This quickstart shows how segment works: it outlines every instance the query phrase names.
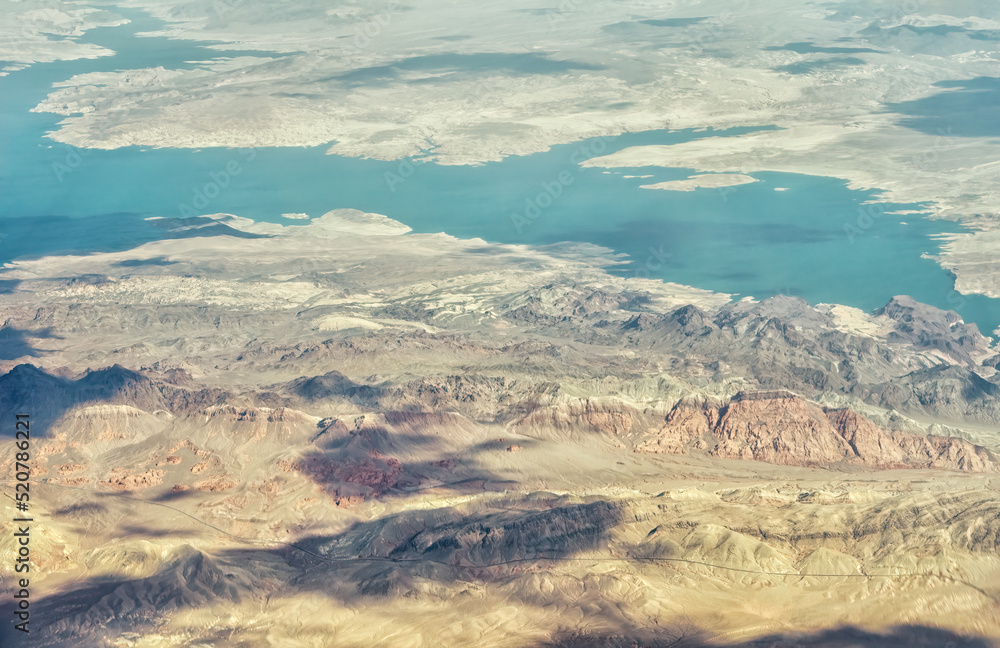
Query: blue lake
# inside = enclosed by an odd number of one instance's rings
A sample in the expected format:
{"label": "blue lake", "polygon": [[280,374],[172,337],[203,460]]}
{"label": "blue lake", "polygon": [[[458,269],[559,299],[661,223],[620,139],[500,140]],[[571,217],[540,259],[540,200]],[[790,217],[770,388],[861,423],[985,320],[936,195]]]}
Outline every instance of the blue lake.
{"label": "blue lake", "polygon": [[[110,151],[78,151],[47,139],[60,116],[28,112],[58,83],[77,73],[156,66],[188,68],[196,61],[248,53],[211,50],[198,43],[134,36],[161,23],[137,12],[116,10],[134,21],[126,26],[91,30],[84,39],[118,51],[114,57],[36,65],[0,79],[0,249],[0,263],[22,256],[124,249],[171,234],[145,218],[227,212],[262,221],[289,223],[281,213],[303,212],[315,217],[335,208],[353,208],[385,214],[421,232],[440,232],[504,243],[546,244],[567,241],[595,242],[627,255],[633,262],[615,272],[652,277],[718,291],[763,298],[781,293],[800,296],[813,303],[835,302],[872,310],[898,293],[953,310],[988,332],[1000,325],[1000,301],[954,293],[952,276],[923,255],[938,251],[933,235],[960,230],[954,224],[891,211],[927,209],[925,205],[871,205],[878,193],[849,190],[842,180],[794,174],[756,173],[757,183],[728,188],[678,192],[641,189],[639,185],[686,178],[692,170],[653,168],[608,171],[579,167],[580,160],[637,145],[677,143],[703,137],[739,135],[751,129],[644,132],[557,146],[546,152],[475,166],[442,166],[418,159],[388,162],[325,155],[326,147],[192,150],[127,148]],[[521,58],[496,62],[482,57],[463,61],[475,67],[495,64],[527,68],[550,63]],[[409,63],[422,69],[450,63],[430,58]]]}

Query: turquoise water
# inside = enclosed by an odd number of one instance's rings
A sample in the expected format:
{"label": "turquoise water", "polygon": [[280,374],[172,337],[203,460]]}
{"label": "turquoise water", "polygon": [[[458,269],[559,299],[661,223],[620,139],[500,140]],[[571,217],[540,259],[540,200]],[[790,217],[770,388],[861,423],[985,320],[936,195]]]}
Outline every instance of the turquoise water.
{"label": "turquoise water", "polygon": [[[951,275],[921,256],[938,250],[933,235],[956,230],[952,224],[924,219],[918,214],[896,215],[870,204],[878,194],[849,190],[841,180],[794,174],[758,173],[758,183],[731,188],[676,192],[641,189],[640,185],[688,177],[690,170],[653,168],[607,171],[580,167],[578,161],[636,145],[677,143],[704,137],[739,135],[751,129],[644,132],[561,145],[546,152],[477,166],[440,166],[418,159],[388,162],[325,155],[326,147],[188,150],[127,148],[111,151],[78,151],[47,139],[60,117],[27,112],[49,92],[50,85],[78,73],[162,65],[168,68],[191,67],[196,61],[247,53],[212,51],[197,43],[134,36],[156,28],[159,22],[129,10],[130,25],[89,31],[85,39],[117,51],[117,57],[37,65],[0,79],[0,136],[6,145],[0,164],[0,261],[55,253],[118,250],[174,234],[145,220],[149,216],[174,217],[225,211],[258,220],[291,224],[279,214],[302,211],[314,217],[343,206],[386,214],[421,232],[440,232],[507,243],[549,244],[567,241],[589,241],[628,255],[630,263],[615,272],[657,278],[743,296],[798,295],[812,302],[843,303],[871,310],[898,293],[956,311],[988,332],[1000,324],[998,300],[955,294]],[[552,63],[528,58],[436,57],[406,62],[421,69],[464,69],[498,65],[526,69]],[[373,79],[392,74],[391,68],[367,71]],[[922,210],[923,205],[893,205],[888,210]]]}

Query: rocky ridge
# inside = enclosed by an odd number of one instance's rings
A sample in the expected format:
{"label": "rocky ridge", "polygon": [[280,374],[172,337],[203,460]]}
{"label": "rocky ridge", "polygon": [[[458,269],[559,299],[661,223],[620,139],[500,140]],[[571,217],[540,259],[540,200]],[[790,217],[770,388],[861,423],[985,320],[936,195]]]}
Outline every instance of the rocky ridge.
{"label": "rocky ridge", "polygon": [[682,453],[691,449],[704,450],[715,456],[736,459],[748,459],[786,465],[835,465],[842,462],[876,469],[941,468],[974,472],[994,472],[1000,467],[996,453],[956,437],[926,436],[882,428],[851,409],[824,408],[787,392],[773,392],[741,392],[725,403],[711,399],[685,399],[677,403],[667,416],[662,427],[648,434],[636,449],[641,452]]}
{"label": "rocky ridge", "polygon": [[[788,298],[730,303],[724,296],[607,274],[603,253],[584,248],[541,251],[502,245],[485,254],[471,243],[439,236],[407,235],[378,216],[335,213],[299,229],[257,225],[226,217],[226,226],[255,236],[211,236],[153,243],[134,251],[13,263],[0,303],[6,353],[0,353],[0,409],[30,411],[34,423],[32,504],[40,514],[33,541],[39,614],[61,619],[37,635],[40,647],[64,648],[147,635],[166,645],[262,646],[276,637],[341,637],[346,645],[384,645],[386,636],[424,645],[604,645],[614,636],[639,647],[697,635],[723,646],[734,636],[769,637],[791,626],[820,639],[847,624],[863,624],[872,640],[893,636],[885,624],[909,623],[917,609],[931,630],[977,641],[998,636],[996,459],[997,353],[991,342],[949,314],[899,297],[872,314]],[[11,555],[10,533],[0,528],[0,555]],[[584,619],[589,631],[576,638],[563,631]]]}

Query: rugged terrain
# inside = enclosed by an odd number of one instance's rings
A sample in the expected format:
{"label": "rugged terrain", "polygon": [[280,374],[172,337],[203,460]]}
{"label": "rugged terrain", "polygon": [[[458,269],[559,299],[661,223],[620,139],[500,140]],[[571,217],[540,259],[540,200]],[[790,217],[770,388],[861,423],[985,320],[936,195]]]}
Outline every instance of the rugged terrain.
{"label": "rugged terrain", "polygon": [[[786,298],[730,302],[727,297],[614,273],[617,259],[589,246],[527,248],[417,234],[379,215],[340,210],[303,225],[254,224],[229,215],[166,222],[170,238],[123,252],[19,260],[0,273],[0,412],[30,412],[33,423],[33,646],[965,646],[986,647],[1000,640],[1000,452],[997,349],[956,316],[899,296],[874,313]],[[0,552],[5,604],[13,581],[12,506],[6,503]],[[13,454],[0,455],[0,475],[12,475]]]}
{"label": "rugged terrain", "polygon": [[[39,231],[44,258],[18,257],[16,238],[0,232],[9,259],[0,274],[0,483],[14,493],[13,414],[31,417],[31,635],[12,630],[17,525],[11,498],[0,507],[0,644],[44,648],[280,648],[889,647],[1000,647],[1000,347],[959,316],[898,295],[874,312],[780,296],[759,302],[630,275],[627,260],[590,245],[519,246],[416,233],[382,215],[338,209],[319,218],[288,212],[286,227],[228,215],[149,219],[163,239],[126,250],[129,232],[107,232],[117,251],[70,255]],[[583,165],[625,178],[649,178],[652,166],[673,170],[637,191],[727,191],[777,172],[829,177],[869,197],[844,219],[844,235],[878,237],[882,216],[939,218],[942,245],[926,255],[954,274],[955,304],[969,294],[1000,295],[996,201],[1000,12],[996,3],[946,0],[589,1],[473,3],[221,0],[0,0],[0,75],[13,82],[3,110],[27,111],[52,144],[12,131],[10,143],[66,148],[38,169],[26,164],[25,182],[52,173],[45,216],[86,215],[93,206],[71,204],[64,173],[96,173],[81,162],[89,149],[156,148],[198,148],[316,146],[336,156],[399,162],[400,179],[427,164],[476,165],[580,142],[557,179]],[[30,79],[17,71],[43,63],[101,57],[108,64]],[[235,161],[208,176],[220,193],[241,168]],[[114,176],[85,187],[116,195],[128,179]],[[137,36],[93,30],[130,22]],[[0,154],[0,176],[20,162]],[[121,210],[140,213],[121,191]]]}

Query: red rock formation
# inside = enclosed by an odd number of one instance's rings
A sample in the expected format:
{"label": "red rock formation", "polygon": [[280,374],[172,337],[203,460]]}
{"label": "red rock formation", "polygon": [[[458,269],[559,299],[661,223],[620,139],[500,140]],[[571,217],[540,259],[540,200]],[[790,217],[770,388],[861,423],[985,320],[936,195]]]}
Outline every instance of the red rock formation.
{"label": "red rock formation", "polygon": [[898,468],[907,466],[908,454],[888,432],[852,410],[848,409],[828,410],[826,415],[839,434],[847,441],[856,456],[865,464],[881,468]]}
{"label": "red rock formation", "polygon": [[669,454],[682,454],[687,452],[688,446],[692,445],[697,448],[704,447],[704,438],[711,435],[718,421],[719,403],[713,400],[693,398],[680,400],[666,417],[665,423],[636,449],[641,452]]}
{"label": "red rock formation", "polygon": [[561,433],[573,432],[581,429],[612,434],[618,436],[624,435],[636,428],[643,419],[641,412],[621,403],[607,403],[591,400],[577,402],[561,402],[556,405],[535,410],[513,425],[513,430],[531,436],[537,436],[532,431],[553,431]]}
{"label": "red rock formation", "polygon": [[111,471],[110,475],[101,481],[99,485],[116,490],[134,490],[152,487],[161,484],[164,471],[160,470],[148,470],[143,473],[133,473],[123,468],[116,468]]}
{"label": "red rock formation", "polygon": [[720,417],[713,433],[719,441],[712,453],[721,457],[753,460],[788,465],[825,465],[847,460],[854,454],[849,445],[828,420],[822,410],[796,398],[779,397],[764,399],[734,399],[720,411]]}
{"label": "red rock formation", "polygon": [[687,399],[680,401],[669,413],[662,428],[650,433],[636,447],[637,452],[684,453],[689,448],[708,447],[711,454],[721,457],[800,466],[852,463],[878,469],[909,468],[939,468],[977,472],[992,472],[1000,468],[996,457],[986,449],[956,437],[924,436],[884,429],[850,409],[827,410],[786,392],[740,393],[723,406],[705,400]]}
{"label": "red rock formation", "polygon": [[952,437],[932,436],[923,437],[897,433],[893,436],[912,461],[922,467],[956,469],[971,472],[992,472],[998,469],[996,457],[986,449],[959,438]]}
{"label": "red rock formation", "polygon": [[231,479],[223,478],[213,478],[194,483],[193,487],[197,490],[216,492],[230,490],[236,487],[237,483]]}
{"label": "red rock formation", "polygon": [[384,466],[379,466],[373,461],[364,461],[358,464],[346,465],[337,471],[337,475],[343,482],[368,486],[379,493],[395,485],[398,476],[402,469],[401,463],[395,459],[389,458],[384,461]]}
{"label": "red rock formation", "polygon": [[360,461],[335,462],[324,455],[311,455],[290,463],[285,461],[278,462],[283,470],[293,470],[304,474],[331,495],[340,506],[365,500],[367,496],[378,496],[395,486],[403,469],[402,463],[397,459],[385,456],[376,450],[369,452],[371,458]]}

